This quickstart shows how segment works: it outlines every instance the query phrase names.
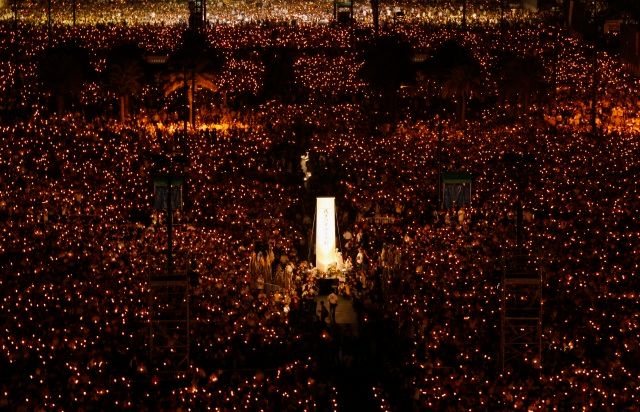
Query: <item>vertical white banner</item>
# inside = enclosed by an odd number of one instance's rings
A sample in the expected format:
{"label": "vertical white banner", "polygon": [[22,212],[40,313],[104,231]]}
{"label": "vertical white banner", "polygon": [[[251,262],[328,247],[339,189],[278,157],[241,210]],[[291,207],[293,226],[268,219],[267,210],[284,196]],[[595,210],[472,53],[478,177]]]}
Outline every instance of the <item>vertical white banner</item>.
{"label": "vertical white banner", "polygon": [[319,270],[324,271],[332,264],[337,263],[336,249],[335,220],[335,197],[317,197],[316,218],[316,266]]}

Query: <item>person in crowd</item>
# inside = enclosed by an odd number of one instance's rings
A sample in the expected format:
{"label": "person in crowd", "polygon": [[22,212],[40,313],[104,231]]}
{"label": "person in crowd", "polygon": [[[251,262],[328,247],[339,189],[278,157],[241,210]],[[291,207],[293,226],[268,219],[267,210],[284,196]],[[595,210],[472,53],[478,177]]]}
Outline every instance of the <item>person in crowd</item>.
{"label": "person in crowd", "polygon": [[317,318],[318,322],[325,323],[326,323],[327,319],[329,316],[329,312],[326,307],[323,300],[322,300],[320,301],[319,302],[319,307],[317,313]]}
{"label": "person in crowd", "polygon": [[335,292],[336,291],[332,291],[332,292],[328,297],[330,317],[330,321],[332,325],[335,325],[336,321],[336,310],[338,303],[339,298]]}

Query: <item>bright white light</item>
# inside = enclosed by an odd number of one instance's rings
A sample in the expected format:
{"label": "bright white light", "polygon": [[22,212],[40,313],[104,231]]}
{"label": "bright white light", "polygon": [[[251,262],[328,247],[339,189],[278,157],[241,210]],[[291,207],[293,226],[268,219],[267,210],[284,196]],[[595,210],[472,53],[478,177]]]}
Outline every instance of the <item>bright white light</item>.
{"label": "bright white light", "polygon": [[335,197],[317,197],[316,236],[316,267],[321,271],[326,271],[329,266],[333,264],[337,264],[335,232]]}

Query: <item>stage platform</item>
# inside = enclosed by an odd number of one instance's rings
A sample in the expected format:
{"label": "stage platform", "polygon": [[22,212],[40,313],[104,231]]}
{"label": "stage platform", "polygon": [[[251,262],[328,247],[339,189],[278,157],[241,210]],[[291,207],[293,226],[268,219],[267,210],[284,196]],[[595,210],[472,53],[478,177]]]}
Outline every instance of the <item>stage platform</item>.
{"label": "stage platform", "polygon": [[318,295],[329,295],[331,292],[336,291],[339,283],[339,280],[336,278],[316,278],[316,284],[318,288]]}

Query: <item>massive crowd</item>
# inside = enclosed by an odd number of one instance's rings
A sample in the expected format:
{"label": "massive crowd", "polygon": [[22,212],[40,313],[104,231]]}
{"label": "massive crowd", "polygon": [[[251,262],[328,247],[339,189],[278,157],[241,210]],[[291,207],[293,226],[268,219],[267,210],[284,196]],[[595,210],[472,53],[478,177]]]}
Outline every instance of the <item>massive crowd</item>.
{"label": "massive crowd", "polygon": [[[271,22],[283,22],[299,25],[327,25],[333,21],[334,6],[332,2],[309,1],[293,2],[278,0],[258,1],[246,0],[206,1],[206,21],[213,25],[248,25]],[[188,2],[174,1],[157,1],[144,0],[140,1],[76,1],[75,23],[79,25],[112,24],[145,25],[188,25]],[[462,2],[446,0],[428,2],[397,0],[380,4],[380,21],[387,24],[407,23],[448,24],[459,24],[462,19]],[[507,5],[503,11],[497,2],[490,0],[469,2],[465,17],[469,25],[494,24],[504,17],[512,22],[527,21],[538,17],[528,9]],[[21,6],[18,12],[19,18],[36,23],[47,23],[48,4],[43,1],[31,1],[27,7]],[[53,24],[61,24],[70,25],[74,24],[73,1],[51,2],[51,17]],[[353,20],[367,25],[372,22],[371,2],[357,2],[353,3]],[[7,0],[0,10],[0,17],[7,20],[15,18],[15,12],[12,8],[12,1]],[[345,5],[349,2],[338,2]]]}
{"label": "massive crowd", "polygon": [[[206,35],[224,56],[217,92],[198,92],[196,126],[185,129],[177,113],[182,106],[180,93],[163,97],[161,84],[145,84],[124,124],[116,118],[117,97],[99,80],[108,65],[108,49],[132,41],[151,54],[176,49],[184,28],[172,25],[55,26],[50,40],[45,26],[2,24],[0,81],[3,87],[0,162],[0,255],[2,302],[0,405],[14,410],[97,409],[175,410],[180,409],[336,410],[341,392],[323,365],[334,361],[332,331],[313,323],[314,274],[308,264],[315,194],[336,194],[342,253],[354,266],[340,290],[354,299],[363,324],[375,315],[392,321],[399,337],[400,362],[384,365],[388,379],[400,382],[416,410],[635,410],[640,392],[640,360],[637,278],[639,127],[638,83],[614,56],[595,50],[571,33],[533,21],[508,28],[410,24],[385,28],[410,42],[413,49],[427,55],[454,38],[479,61],[481,90],[470,101],[468,118],[462,125],[434,79],[399,88],[396,124],[379,121],[374,93],[362,71],[366,57],[358,45],[372,38],[371,31],[328,26],[214,26]],[[167,156],[184,179],[185,209],[175,212],[176,265],[190,264],[199,277],[192,291],[192,344],[189,382],[168,389],[148,361],[148,278],[165,267],[165,213],[153,210],[153,178],[167,171]],[[507,153],[525,154],[533,159],[526,168],[524,247],[543,279],[542,357],[528,357],[526,369],[498,368],[500,257],[514,247],[514,206],[519,172],[504,159]],[[71,40],[87,50],[95,76],[84,81],[76,105],[58,113],[38,74],[38,62],[48,46]],[[546,92],[530,103],[500,100],[501,80],[495,68],[503,50],[540,57]],[[296,49],[287,95],[258,99],[268,71],[259,53],[270,46]],[[438,168],[473,173],[472,203],[463,210],[442,210],[437,196]],[[384,381],[370,388],[381,409],[393,408]],[[595,71],[596,121],[591,122]],[[259,286],[261,278],[279,286],[276,290]],[[304,174],[299,160],[308,154]]]}

